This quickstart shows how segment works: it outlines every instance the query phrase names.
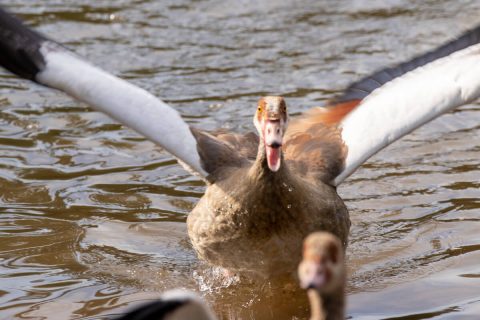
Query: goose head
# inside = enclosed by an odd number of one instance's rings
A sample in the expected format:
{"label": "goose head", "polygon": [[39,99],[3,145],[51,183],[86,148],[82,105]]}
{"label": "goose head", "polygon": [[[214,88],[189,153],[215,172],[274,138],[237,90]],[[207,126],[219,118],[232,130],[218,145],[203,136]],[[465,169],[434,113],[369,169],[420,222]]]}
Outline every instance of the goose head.
{"label": "goose head", "polygon": [[275,172],[279,170],[281,163],[281,156],[283,139],[288,123],[288,117],[286,103],[282,96],[266,96],[259,99],[256,112],[254,118],[254,122],[255,126],[258,131],[262,144],[265,149],[265,151],[268,167],[271,171]]}
{"label": "goose head", "polygon": [[298,274],[301,287],[305,289],[313,289],[321,295],[328,295],[333,294],[343,287],[345,281],[344,256],[341,242],[338,238],[331,234],[326,232],[316,232],[311,234],[304,240],[303,249],[303,259],[300,264],[298,270]]}

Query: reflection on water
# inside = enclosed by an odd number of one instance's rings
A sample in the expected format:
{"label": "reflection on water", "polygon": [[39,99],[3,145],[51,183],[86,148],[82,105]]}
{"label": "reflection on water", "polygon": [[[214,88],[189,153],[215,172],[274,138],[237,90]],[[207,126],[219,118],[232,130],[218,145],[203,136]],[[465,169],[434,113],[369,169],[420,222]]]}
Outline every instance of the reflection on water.
{"label": "reflection on water", "polygon": [[[160,291],[175,287],[187,288],[201,293],[223,319],[306,318],[308,310],[306,297],[291,280],[277,279],[267,282],[240,279],[229,283],[222,273],[197,260],[185,231],[185,218],[205,189],[203,183],[180,168],[170,155],[114,121],[58,93],[18,79],[1,70],[0,74],[0,319],[99,319],[116,314],[135,303],[158,297]],[[430,48],[479,23],[480,3],[469,1],[319,1],[314,4],[245,1],[234,4],[214,0],[200,1],[35,1],[18,0],[6,5],[29,23],[104,68],[160,96],[179,110],[188,122],[202,128],[222,127],[239,131],[252,130],[251,117],[256,99],[263,94],[283,94],[294,113],[323,102],[351,81],[382,66],[399,61]],[[349,272],[349,314],[355,319],[416,319],[474,317],[479,313],[480,259],[479,210],[480,107],[477,103],[466,106],[429,124],[378,154],[338,189],[350,209],[353,224],[348,253]]]}

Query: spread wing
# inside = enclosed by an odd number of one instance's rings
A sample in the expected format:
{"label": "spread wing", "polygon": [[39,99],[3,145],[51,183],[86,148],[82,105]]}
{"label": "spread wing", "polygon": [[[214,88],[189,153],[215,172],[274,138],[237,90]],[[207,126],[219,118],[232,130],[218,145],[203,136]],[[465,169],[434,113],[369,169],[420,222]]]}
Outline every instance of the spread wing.
{"label": "spread wing", "polygon": [[[460,37],[436,49],[397,66],[383,69],[352,84],[340,96],[336,98],[325,108],[314,108],[298,118],[292,121],[291,130],[287,131],[288,148],[294,150],[292,161],[300,161],[305,164],[310,173],[333,185],[338,185],[374,154],[388,145],[427,122],[452,109],[472,101],[480,96],[480,26],[467,32]],[[299,139],[302,131],[308,133],[319,146],[319,151],[313,151],[312,142],[307,139]],[[325,157],[318,160],[317,156]]]}
{"label": "spread wing", "polygon": [[56,88],[106,114],[138,132],[159,145],[176,157],[179,161],[200,176],[206,178],[209,174],[203,167],[197,147],[197,142],[189,127],[182,119],[178,112],[149,93],[86,62],[76,55],[60,45],[33,31],[24,26],[21,22],[0,8],[0,65],[21,77],[32,80],[38,83],[52,88]]}

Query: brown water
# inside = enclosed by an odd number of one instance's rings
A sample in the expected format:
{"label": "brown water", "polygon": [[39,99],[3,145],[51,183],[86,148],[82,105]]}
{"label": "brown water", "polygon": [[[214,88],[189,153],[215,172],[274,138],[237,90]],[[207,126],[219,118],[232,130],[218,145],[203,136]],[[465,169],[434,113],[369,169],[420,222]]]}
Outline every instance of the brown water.
{"label": "brown water", "polygon": [[[181,169],[169,154],[103,115],[59,93],[25,82],[0,70],[0,319],[103,319],[119,313],[138,302],[156,297],[165,289],[179,287],[199,291],[224,319],[305,319],[308,309],[305,294],[292,283],[227,283],[215,274],[219,272],[198,261],[186,236],[185,218],[204,191],[204,184]],[[102,67],[160,96],[181,112],[188,122],[202,128],[222,127],[239,131],[253,130],[251,119],[257,97],[266,94],[283,94],[294,113],[324,102],[352,81],[380,67],[400,61],[437,45],[480,22],[480,1],[289,1],[235,1],[98,1],[14,0],[2,2],[26,21]],[[480,104],[472,103],[429,124],[376,155],[338,189],[349,207],[353,223],[348,251],[350,273],[348,314],[354,319],[434,319],[465,318],[478,319],[480,307]]]}

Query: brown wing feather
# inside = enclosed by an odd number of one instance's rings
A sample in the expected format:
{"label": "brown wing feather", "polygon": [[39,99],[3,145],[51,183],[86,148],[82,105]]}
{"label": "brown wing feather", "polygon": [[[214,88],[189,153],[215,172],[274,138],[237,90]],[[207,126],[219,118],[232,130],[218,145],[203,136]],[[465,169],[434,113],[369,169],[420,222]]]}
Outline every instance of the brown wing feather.
{"label": "brown wing feather", "polygon": [[303,132],[297,131],[287,131],[284,147],[285,159],[289,166],[300,175],[311,179],[315,181],[320,180],[326,183],[331,183],[336,176],[344,169],[344,160],[347,152],[347,148],[341,138],[341,130],[334,125],[328,125],[321,123],[317,123],[308,125]]}
{"label": "brown wing feather", "polygon": [[226,143],[230,146],[240,155],[250,160],[255,160],[258,151],[259,137],[253,132],[249,132],[245,134],[239,134],[227,132],[223,130],[218,130],[220,131],[210,132],[211,135],[222,141]]}
{"label": "brown wing feather", "polygon": [[246,134],[240,134],[228,133],[224,131],[209,132],[203,131],[194,128],[190,128],[197,141],[197,148],[202,164],[203,169],[211,175],[207,178],[210,182],[214,182],[217,169],[224,167],[240,167],[248,164],[255,159],[258,147],[258,136],[251,132]]}
{"label": "brown wing feather", "polygon": [[300,175],[316,180],[320,180],[326,183],[331,183],[336,176],[343,170],[347,149],[341,137],[341,130],[336,126],[340,121],[360,103],[360,100],[353,100],[345,102],[339,103],[327,108],[312,108],[297,118],[292,120],[286,133],[284,146],[285,158],[291,167]]}

